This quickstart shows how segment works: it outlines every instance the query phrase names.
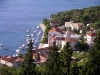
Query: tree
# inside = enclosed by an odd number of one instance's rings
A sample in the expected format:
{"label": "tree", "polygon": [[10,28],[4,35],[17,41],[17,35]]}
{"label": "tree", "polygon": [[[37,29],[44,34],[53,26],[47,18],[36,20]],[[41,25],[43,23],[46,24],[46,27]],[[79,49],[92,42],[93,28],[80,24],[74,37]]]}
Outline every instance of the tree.
{"label": "tree", "polygon": [[74,63],[73,67],[71,67],[71,70],[70,75],[79,75],[79,72],[77,63]]}
{"label": "tree", "polygon": [[[87,51],[89,48],[88,44],[85,42],[83,41],[85,40],[81,40],[80,41],[79,40],[75,46],[75,47],[77,50],[81,50],[82,52],[82,50]],[[80,37],[80,39],[81,39],[81,38]]]}
{"label": "tree", "polygon": [[94,45],[92,49],[90,51],[89,58],[88,56],[89,59],[84,70],[85,73],[86,71],[86,74],[84,75],[100,75],[100,32],[99,30],[98,34],[94,40]]}
{"label": "tree", "polygon": [[59,71],[60,67],[60,63],[59,54],[58,50],[59,50],[57,46],[55,44],[54,42],[54,44],[51,48],[49,52],[47,61],[45,66],[46,68],[45,67],[46,71],[46,75],[60,75],[60,69]]}
{"label": "tree", "polygon": [[12,75],[14,70],[16,70],[14,68],[6,66],[0,66],[0,75]]}
{"label": "tree", "polygon": [[35,62],[33,59],[33,50],[32,52],[33,47],[32,44],[33,44],[31,40],[30,43],[28,45],[27,52],[26,52],[24,57],[24,61],[22,65],[23,70],[24,74],[25,75],[36,75],[35,70],[36,65],[35,65],[34,61]]}
{"label": "tree", "polygon": [[63,69],[61,70],[65,70],[63,72],[64,74],[62,75],[69,75],[70,73],[71,60],[72,55],[73,51],[71,47],[70,48],[70,44],[71,43],[67,42],[63,49],[63,51],[61,51],[61,60]]}

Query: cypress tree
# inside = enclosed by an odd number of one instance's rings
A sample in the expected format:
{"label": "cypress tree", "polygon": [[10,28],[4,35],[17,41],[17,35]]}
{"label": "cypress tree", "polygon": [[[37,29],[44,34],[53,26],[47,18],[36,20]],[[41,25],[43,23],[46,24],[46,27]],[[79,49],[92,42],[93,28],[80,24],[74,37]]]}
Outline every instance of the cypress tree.
{"label": "cypress tree", "polygon": [[47,61],[45,66],[47,67],[45,67],[46,71],[46,75],[60,75],[60,70],[59,72],[60,64],[59,54],[58,50],[59,50],[57,46],[55,44],[54,42],[54,44],[51,48],[49,52]]}
{"label": "cypress tree", "polygon": [[99,31],[95,39],[94,38],[94,43],[93,47],[90,51],[90,53],[88,59],[89,59],[86,65],[84,72],[85,72],[87,73],[83,75],[100,75],[100,31]]}
{"label": "cypress tree", "polygon": [[77,63],[74,63],[73,67],[71,67],[71,70],[70,75],[79,75],[79,72]]}
{"label": "cypress tree", "polygon": [[64,74],[62,75],[69,75],[70,73],[71,60],[72,55],[73,51],[71,47],[70,48],[70,43],[68,42],[66,42],[66,45],[64,47],[62,52],[61,53],[61,58],[62,66],[63,70],[62,68]]}
{"label": "cypress tree", "polygon": [[24,60],[22,67],[24,72],[24,75],[36,75],[35,70],[35,66],[36,66],[34,62],[35,62],[33,58],[33,50],[32,52],[33,47],[32,44],[33,44],[31,40],[30,43],[28,45],[27,52],[25,53]]}

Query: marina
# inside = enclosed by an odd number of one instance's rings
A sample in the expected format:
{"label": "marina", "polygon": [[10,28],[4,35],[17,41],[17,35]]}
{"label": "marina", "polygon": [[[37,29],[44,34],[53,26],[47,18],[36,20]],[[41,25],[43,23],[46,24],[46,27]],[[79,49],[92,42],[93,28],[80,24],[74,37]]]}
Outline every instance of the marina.
{"label": "marina", "polygon": [[[27,29],[26,32],[26,40],[24,44],[20,45],[19,46],[15,52],[16,53],[12,55],[17,56],[19,55],[17,54],[24,54],[26,52],[27,46],[29,43],[31,39],[33,43],[33,47],[34,51],[36,48],[37,50],[40,43],[42,36],[43,32],[41,28],[40,27],[40,26],[35,27],[37,28],[32,28],[31,30]],[[10,49],[6,47],[5,46],[4,44],[0,44],[1,51],[2,50],[9,50],[10,52]],[[23,29],[22,28],[22,30],[23,30]],[[34,31],[34,29],[35,29],[35,30]]]}

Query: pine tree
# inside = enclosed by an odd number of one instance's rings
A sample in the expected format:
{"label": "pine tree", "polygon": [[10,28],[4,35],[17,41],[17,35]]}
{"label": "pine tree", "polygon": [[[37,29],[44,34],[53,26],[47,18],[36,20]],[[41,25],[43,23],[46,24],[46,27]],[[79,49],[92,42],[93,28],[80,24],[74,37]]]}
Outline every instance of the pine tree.
{"label": "pine tree", "polygon": [[47,61],[45,67],[46,65],[46,75],[60,75],[60,70],[59,72],[60,64],[59,54],[58,50],[59,50],[57,46],[54,44],[51,48],[49,52]]}
{"label": "pine tree", "polygon": [[72,55],[73,51],[71,47],[70,48],[70,43],[68,42],[66,42],[66,45],[64,47],[62,52],[61,53],[61,57],[62,65],[62,69],[64,74],[62,75],[69,75],[70,73],[71,60]]}
{"label": "pine tree", "polygon": [[32,52],[33,47],[32,44],[33,44],[31,40],[30,43],[28,45],[27,52],[25,53],[24,60],[22,67],[25,75],[36,75],[35,70],[35,66],[36,66],[34,62],[35,62],[33,59],[33,50]]}
{"label": "pine tree", "polygon": [[73,67],[71,67],[71,70],[70,75],[79,75],[79,72],[77,63],[74,63]]}
{"label": "pine tree", "polygon": [[86,67],[84,71],[85,72],[87,73],[83,75],[100,75],[100,31],[99,31],[97,36],[96,37],[94,41],[94,45],[92,49],[90,51],[89,58],[87,59],[89,59],[86,65]]}

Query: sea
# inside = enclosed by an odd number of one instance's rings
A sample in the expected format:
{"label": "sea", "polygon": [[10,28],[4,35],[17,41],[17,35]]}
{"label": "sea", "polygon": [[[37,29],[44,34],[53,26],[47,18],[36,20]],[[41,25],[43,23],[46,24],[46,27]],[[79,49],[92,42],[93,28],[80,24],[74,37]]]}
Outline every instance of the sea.
{"label": "sea", "polygon": [[[0,0],[0,56],[8,55],[12,56],[16,54],[16,50],[21,49],[19,48],[23,45],[26,45],[26,39],[30,37],[26,37],[29,35],[32,37],[30,38],[35,38],[35,41],[38,40],[38,44],[34,43],[35,46],[36,44],[36,48],[38,48],[41,38],[41,37],[43,33],[40,27],[38,30],[37,26],[38,26],[43,22],[41,21],[45,18],[49,18],[51,14],[56,14],[58,12],[66,11],[74,9],[79,9],[86,8],[92,6],[99,6],[100,4],[100,0],[82,0],[84,1],[80,0]],[[26,52],[26,50],[22,49],[24,50],[21,50],[22,53]],[[42,33],[40,35],[36,35],[40,32]],[[26,31],[30,31],[29,33]],[[31,36],[31,34],[33,35],[35,36]]]}

